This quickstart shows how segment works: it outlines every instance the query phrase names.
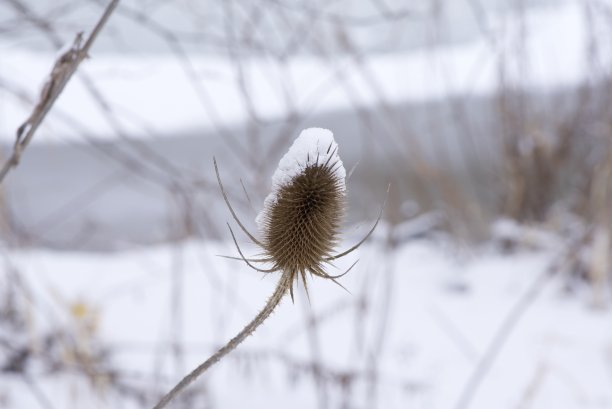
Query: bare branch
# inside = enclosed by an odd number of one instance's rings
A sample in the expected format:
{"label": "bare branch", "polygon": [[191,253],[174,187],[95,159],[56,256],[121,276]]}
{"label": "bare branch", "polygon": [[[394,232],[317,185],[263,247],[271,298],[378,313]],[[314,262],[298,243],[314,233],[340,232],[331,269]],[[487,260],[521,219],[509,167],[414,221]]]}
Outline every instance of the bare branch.
{"label": "bare branch", "polygon": [[83,45],[83,33],[77,34],[70,49],[65,52],[58,57],[46,83],[43,87],[39,100],[28,119],[18,128],[12,154],[0,171],[0,184],[10,170],[18,165],[23,152],[33,138],[34,134],[80,64],[88,55],[90,49],[101,30],[118,4],[120,0],[112,0]]}
{"label": "bare branch", "polygon": [[535,302],[555,274],[571,263],[579,254],[590,234],[590,228],[584,234],[569,243],[562,251],[559,257],[554,259],[548,268],[538,274],[528,288],[517,300],[502,320],[485,352],[466,383],[454,408],[459,409],[468,409],[477,393],[480,386],[512,334],[529,309]]}

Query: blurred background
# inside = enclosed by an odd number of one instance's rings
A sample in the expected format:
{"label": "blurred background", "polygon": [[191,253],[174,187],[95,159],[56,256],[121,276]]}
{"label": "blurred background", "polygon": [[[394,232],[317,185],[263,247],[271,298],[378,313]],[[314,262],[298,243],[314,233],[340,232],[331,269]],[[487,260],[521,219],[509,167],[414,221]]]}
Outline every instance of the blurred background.
{"label": "blurred background", "polygon": [[[275,277],[264,277],[241,263],[216,256],[237,254],[224,223],[232,220],[217,187],[212,158],[216,157],[226,189],[243,222],[252,232],[277,163],[303,128],[317,126],[333,131],[349,178],[343,249],[360,240],[372,225],[391,185],[382,221],[372,238],[355,255],[336,266],[341,270],[360,260],[342,282],[350,291],[314,280],[310,301],[301,292],[293,305],[287,300],[262,328],[185,394],[175,407],[422,408],[612,408],[612,70],[612,2],[608,0],[256,0],[122,0],[15,168],[0,185],[0,408],[151,407],[163,392],[237,332],[256,314],[272,291]],[[58,55],[79,31],[90,32],[109,2],[102,0],[0,0],[0,160],[10,157],[17,128],[29,117]],[[238,239],[250,255],[259,252],[245,237]]]}

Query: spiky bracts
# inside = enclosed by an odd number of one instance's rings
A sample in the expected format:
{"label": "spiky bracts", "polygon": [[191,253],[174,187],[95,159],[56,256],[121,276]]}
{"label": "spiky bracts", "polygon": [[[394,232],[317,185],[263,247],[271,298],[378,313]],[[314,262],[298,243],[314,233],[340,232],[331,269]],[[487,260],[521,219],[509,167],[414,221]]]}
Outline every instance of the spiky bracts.
{"label": "spiky bracts", "polygon": [[[274,269],[289,273],[294,280],[301,276],[306,289],[306,273],[326,278],[333,278],[324,271],[323,263],[331,258],[333,249],[338,243],[340,225],[344,214],[345,198],[345,172],[337,152],[338,148],[330,131],[316,128],[311,128],[302,132],[289,151],[281,161],[277,172],[273,178],[273,188],[257,221],[263,238],[261,242],[266,259],[270,260]],[[293,299],[293,291],[291,286],[290,291]]]}
{"label": "spiky bracts", "polygon": [[[335,255],[330,255],[338,241],[339,227],[344,211],[345,185],[345,171],[337,153],[337,145],[330,130],[311,128],[303,131],[288,152],[281,160],[272,180],[272,189],[257,220],[263,239],[259,240],[247,230],[233,209],[221,181],[217,164],[214,159],[215,171],[222,195],[233,218],[244,233],[264,251],[264,257],[259,259],[249,259],[244,256],[229,224],[230,233],[242,260],[254,270],[268,273],[281,272],[281,277],[274,292],[263,308],[250,323],[224,346],[186,376],[160,400],[154,409],[162,409],[203,373],[234,349],[261,325],[279,304],[288,290],[293,298],[293,284],[299,276],[306,286],[306,273],[333,280],[347,273],[355,264],[339,276],[331,276],[324,271],[323,264],[348,255],[360,246],[374,231],[382,214],[382,209],[376,222],[364,238],[347,250]],[[273,268],[261,269],[251,263],[270,263]]]}

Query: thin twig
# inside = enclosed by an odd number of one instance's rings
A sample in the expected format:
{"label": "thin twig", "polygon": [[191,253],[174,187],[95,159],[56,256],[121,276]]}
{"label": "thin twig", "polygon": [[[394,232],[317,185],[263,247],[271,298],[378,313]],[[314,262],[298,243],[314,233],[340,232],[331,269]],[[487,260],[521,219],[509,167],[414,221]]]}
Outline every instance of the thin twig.
{"label": "thin twig", "polygon": [[35,381],[27,374],[23,372],[22,377],[23,382],[27,385],[39,404],[43,409],[54,409],[55,407],[52,402],[49,398]]}
{"label": "thin twig", "polygon": [[21,158],[22,153],[31,141],[36,131],[59,96],[83,60],[88,57],[88,53],[99,33],[120,1],[112,0],[83,45],[83,32],[77,34],[70,49],[58,57],[46,83],[43,87],[39,100],[28,119],[17,129],[13,152],[0,171],[0,184],[10,170],[18,165]]}
{"label": "thin twig", "polygon": [[554,259],[552,264],[538,275],[531,284],[525,293],[519,298],[505,317],[496,332],[492,340],[462,391],[460,397],[454,409],[467,409],[470,405],[484,379],[489,372],[511,335],[525,314],[537,299],[551,279],[557,272],[567,265],[570,265],[577,255],[591,232],[587,231],[574,241],[570,243],[559,257]]}
{"label": "thin twig", "polygon": [[454,409],[467,409],[475,396],[480,385],[490,370],[513,331],[525,313],[538,297],[545,285],[549,280],[551,276],[549,270],[544,270],[536,277],[528,289],[519,299],[514,305],[502,322],[488,348],[472,374],[463,390],[457,403]]}
{"label": "thin twig", "polygon": [[244,327],[242,331],[195,369],[185,377],[155,405],[153,409],[161,409],[167,406],[167,404],[179,395],[183,390],[197,379],[202,374],[240,344],[262,324],[279,304],[285,294],[291,286],[292,276],[290,273],[283,273],[275,290],[264,307],[256,317],[248,324]]}

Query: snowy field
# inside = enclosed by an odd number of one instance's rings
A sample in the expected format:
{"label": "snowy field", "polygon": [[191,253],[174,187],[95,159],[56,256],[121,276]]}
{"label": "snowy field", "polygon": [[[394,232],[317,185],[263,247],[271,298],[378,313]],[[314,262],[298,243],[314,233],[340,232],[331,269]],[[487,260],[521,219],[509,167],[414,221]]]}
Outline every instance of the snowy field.
{"label": "snowy field", "polygon": [[[516,11],[505,1],[493,0],[480,12],[453,0],[433,28],[415,20],[391,19],[378,36],[371,36],[357,10],[343,10],[343,1],[322,7],[313,28],[304,23],[317,8],[300,8],[286,0],[268,0],[259,30],[270,29],[288,8],[291,34],[311,47],[279,57],[271,52],[245,52],[241,47],[201,51],[189,35],[212,35],[200,26],[205,2],[187,0],[166,10],[164,1],[142,0],[145,16],[128,13],[139,2],[125,0],[118,14],[49,114],[19,164],[0,185],[0,234],[3,266],[0,270],[0,409],[149,408],[180,379],[241,330],[266,303],[280,275],[255,272],[242,262],[218,256],[238,254],[224,223],[233,222],[217,186],[211,157],[216,156],[227,191],[248,228],[256,232],[255,218],[269,192],[275,166],[300,130],[313,125],[333,130],[347,172],[348,212],[339,248],[348,248],[361,239],[374,221],[388,181],[392,183],[384,218],[370,240],[328,272],[336,275],[360,261],[339,283],[311,276],[308,299],[300,283],[293,304],[288,295],[263,326],[188,389],[173,408],[422,409],[612,409],[612,340],[611,229],[596,211],[609,214],[612,185],[586,177],[588,187],[562,177],[568,201],[550,204],[547,220],[524,224],[500,218],[508,187],[503,142],[516,137],[520,159],[546,162],[562,130],[572,132],[577,153],[598,159],[605,151],[590,141],[610,139],[609,83],[612,72],[612,0],[539,1]],[[16,129],[27,118],[56,56],[42,10],[69,12],[54,1],[0,0],[0,145],[12,149]],[[56,24],[64,44],[75,31],[90,29],[104,2],[76,3],[76,13]],[[346,17],[353,44],[334,30],[339,16]],[[189,16],[175,41],[165,42],[164,23],[175,28]],[[234,3],[239,20],[246,2],[214,3],[220,16]],[[274,49],[288,37],[269,31],[263,39]],[[259,252],[242,234],[237,239],[248,256]],[[18,15],[16,4],[26,4],[40,16]],[[573,212],[587,195],[587,211],[577,217]],[[316,49],[318,29],[330,47]],[[400,47],[380,47],[396,34]],[[416,191],[430,199],[429,207],[421,206]],[[219,17],[212,38],[226,29]],[[403,6],[404,0],[387,0],[387,6]],[[425,1],[414,10],[430,10]],[[525,121],[517,125],[504,115]]]}
{"label": "snowy field", "polygon": [[[350,293],[327,281],[311,280],[310,304],[300,290],[293,305],[287,298],[265,325],[195,384],[197,407],[243,408],[247,407],[458,408],[459,398],[509,313],[559,255],[561,240],[553,240],[541,249],[505,254],[492,248],[455,252],[438,240],[413,241],[391,250],[383,244],[384,225],[372,243],[359,250],[357,267],[341,280]],[[127,393],[120,395],[113,381],[159,395],[251,320],[273,289],[277,276],[261,277],[240,262],[218,258],[215,254],[234,254],[236,250],[222,243],[189,242],[113,254],[59,253],[29,250],[11,254],[8,262],[19,275],[19,285],[29,289],[27,297],[18,293],[16,302],[28,305],[28,332],[23,334],[35,352],[27,371],[55,408],[147,407]],[[557,272],[536,286],[536,294],[507,338],[475,393],[469,408],[511,408],[602,409],[612,407],[612,311],[596,310],[591,307],[591,291],[587,286],[571,294],[566,291],[567,272]],[[92,380],[69,373],[47,373],[44,356],[50,353],[41,343],[50,327],[57,324],[82,338],[75,340],[83,354],[91,354]],[[21,377],[5,374],[0,385],[2,407],[14,409],[43,407]],[[110,351],[97,365],[93,358],[100,347]],[[60,355],[70,367],[69,352]],[[337,267],[346,268],[353,260],[346,260]],[[1,363],[11,353],[3,350]],[[104,375],[111,367],[115,378]]]}

